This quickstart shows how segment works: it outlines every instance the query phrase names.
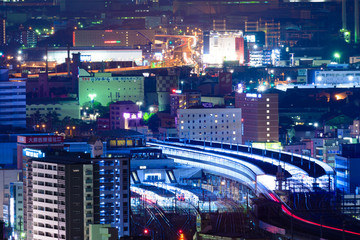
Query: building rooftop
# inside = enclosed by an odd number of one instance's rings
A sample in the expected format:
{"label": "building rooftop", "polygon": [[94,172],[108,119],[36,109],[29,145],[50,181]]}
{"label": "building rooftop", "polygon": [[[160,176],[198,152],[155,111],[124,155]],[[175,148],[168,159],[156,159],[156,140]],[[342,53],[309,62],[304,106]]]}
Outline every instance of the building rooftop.
{"label": "building rooftop", "polygon": [[109,138],[114,137],[112,138],[121,137],[144,137],[144,135],[138,132],[133,130],[123,129],[114,129],[116,130],[104,131],[103,131],[97,134],[101,137]]}

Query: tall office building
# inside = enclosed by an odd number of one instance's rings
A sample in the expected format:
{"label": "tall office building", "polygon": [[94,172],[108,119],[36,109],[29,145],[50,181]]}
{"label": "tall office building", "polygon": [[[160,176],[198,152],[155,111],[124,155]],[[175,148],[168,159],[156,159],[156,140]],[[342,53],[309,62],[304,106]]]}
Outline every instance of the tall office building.
{"label": "tall office building", "polygon": [[278,95],[276,94],[245,93],[236,93],[235,98],[235,107],[242,109],[243,132],[242,141],[243,144],[247,144],[253,142],[277,142],[279,139],[279,127],[278,104]]}
{"label": "tall office building", "polygon": [[100,224],[111,224],[111,226],[117,228],[118,230],[119,237],[130,235],[130,182],[129,178],[130,168],[130,164],[129,157],[120,157],[118,158],[100,158],[93,159],[94,165],[94,222]]}
{"label": "tall office building", "polygon": [[26,169],[26,193],[23,198],[26,198],[26,208],[24,208],[24,221],[27,239],[41,240],[62,239],[75,239],[80,240],[85,239],[89,239],[89,224],[93,223],[94,208],[93,201],[93,166],[91,161],[79,158],[49,156],[45,158],[39,159],[34,158],[29,160]]}
{"label": "tall office building", "polygon": [[26,84],[25,79],[8,79],[8,69],[0,69],[0,125],[4,125],[8,126],[26,128]]}
{"label": "tall office building", "polygon": [[241,120],[242,110],[237,108],[194,108],[190,109],[179,109],[177,114],[178,120],[178,127],[179,137],[184,139],[212,141],[237,144],[242,142],[242,125]]}

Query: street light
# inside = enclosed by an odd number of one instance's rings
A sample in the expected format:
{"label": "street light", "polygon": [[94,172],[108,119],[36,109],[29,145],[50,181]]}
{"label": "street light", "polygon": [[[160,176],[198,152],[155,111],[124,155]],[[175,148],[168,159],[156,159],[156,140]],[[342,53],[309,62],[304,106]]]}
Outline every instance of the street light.
{"label": "street light", "polygon": [[338,63],[340,64],[340,59],[341,55],[339,53],[335,53],[334,55],[335,59],[338,59]]}
{"label": "street light", "polygon": [[181,81],[181,90],[183,90],[184,81]]}
{"label": "street light", "polygon": [[88,94],[89,99],[90,97],[91,102],[93,102],[95,97],[96,97],[96,94]]}
{"label": "street light", "polygon": [[136,104],[137,106],[138,104],[138,108],[140,111],[140,108],[143,103],[141,101],[137,101]]}

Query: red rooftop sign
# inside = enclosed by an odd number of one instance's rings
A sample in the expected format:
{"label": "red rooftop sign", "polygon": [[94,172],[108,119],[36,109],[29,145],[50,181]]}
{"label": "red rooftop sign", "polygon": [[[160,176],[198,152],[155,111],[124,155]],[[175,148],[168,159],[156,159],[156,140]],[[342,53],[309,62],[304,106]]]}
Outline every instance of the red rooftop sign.
{"label": "red rooftop sign", "polygon": [[64,140],[63,136],[39,136],[35,135],[37,136],[19,136],[17,137],[17,141],[18,143],[33,144],[48,144],[63,143],[64,141]]}

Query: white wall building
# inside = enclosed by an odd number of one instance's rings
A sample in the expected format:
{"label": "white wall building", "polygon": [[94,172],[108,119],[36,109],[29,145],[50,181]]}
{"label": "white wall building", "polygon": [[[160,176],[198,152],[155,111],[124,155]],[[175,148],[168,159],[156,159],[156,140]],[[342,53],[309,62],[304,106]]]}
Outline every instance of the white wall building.
{"label": "white wall building", "polygon": [[360,71],[333,71],[327,70],[329,71],[315,71],[315,84],[318,85],[327,85],[332,86],[336,85],[340,87],[343,86],[354,87],[352,86],[360,87]]}
{"label": "white wall building", "polygon": [[203,108],[201,109],[179,109],[177,114],[178,118],[178,129],[180,138],[188,139],[212,141],[228,143],[241,143],[242,137],[241,108]]}
{"label": "white wall building", "polygon": [[45,159],[28,161],[29,168],[26,170],[32,178],[27,181],[26,190],[27,194],[26,219],[25,228],[26,226],[27,239],[39,240],[80,239],[89,239],[89,224],[93,223],[94,219],[93,200],[93,167],[90,161],[86,162],[79,159],[55,159]]}
{"label": "white wall building", "polygon": [[[101,49],[81,48],[71,48],[70,53],[70,57],[75,53],[81,53],[80,60],[83,61],[90,62],[125,61],[135,61],[137,65],[142,65],[142,49],[107,49],[109,50]],[[52,49],[48,51],[48,61],[54,61],[59,64],[65,63],[65,59],[67,58],[68,54],[66,48]]]}

